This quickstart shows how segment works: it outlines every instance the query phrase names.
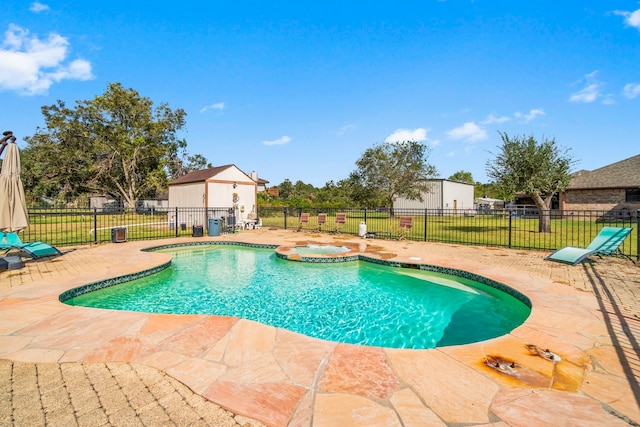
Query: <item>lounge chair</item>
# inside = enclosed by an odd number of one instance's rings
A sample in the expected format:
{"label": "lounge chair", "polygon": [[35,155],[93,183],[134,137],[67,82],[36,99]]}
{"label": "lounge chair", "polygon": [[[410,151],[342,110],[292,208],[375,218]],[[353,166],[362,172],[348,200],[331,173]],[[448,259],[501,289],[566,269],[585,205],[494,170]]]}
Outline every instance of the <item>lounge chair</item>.
{"label": "lounge chair", "polygon": [[401,216],[399,220],[400,235],[399,240],[403,240],[406,239],[406,235],[408,232],[413,226],[413,217],[411,216]]}
{"label": "lounge chair", "polygon": [[598,255],[601,259],[601,255],[610,255],[619,250],[619,247],[631,232],[633,228],[603,227],[598,234],[586,248],[581,248],[568,246],[554,252],[543,259],[548,260],[575,265],[592,255]]}
{"label": "lounge chair", "polygon": [[53,246],[42,242],[35,242],[23,243],[20,239],[17,233],[2,233],[4,234],[0,248],[8,252],[12,250],[19,250],[35,259],[51,256],[63,255],[61,254],[63,253]]}
{"label": "lounge chair", "polygon": [[308,224],[309,222],[309,213],[301,213],[299,218],[298,231],[302,230],[304,226],[304,224]]}
{"label": "lounge chair", "polygon": [[257,223],[257,215],[255,212],[251,212],[247,214],[247,218],[245,222],[245,228],[248,229],[254,229]]}
{"label": "lounge chair", "polygon": [[0,233],[0,251],[4,251],[4,253],[6,253],[12,249],[14,249],[13,247],[5,243],[5,237],[4,233]]}
{"label": "lounge chair", "polygon": [[325,213],[319,213],[317,217],[317,222],[316,229],[313,231],[321,231],[322,227],[322,226],[326,225],[327,219],[327,214]]}
{"label": "lounge chair", "polygon": [[346,213],[336,213],[336,215],[334,225],[334,232],[338,234],[339,234],[339,232],[340,228],[346,224]]}

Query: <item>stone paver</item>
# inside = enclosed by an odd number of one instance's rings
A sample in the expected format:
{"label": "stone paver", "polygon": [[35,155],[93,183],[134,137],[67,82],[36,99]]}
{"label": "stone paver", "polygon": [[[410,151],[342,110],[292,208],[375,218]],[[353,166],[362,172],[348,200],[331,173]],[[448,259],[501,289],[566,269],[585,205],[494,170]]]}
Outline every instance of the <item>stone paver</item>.
{"label": "stone paver", "polygon": [[165,425],[190,426],[198,425],[215,426],[262,426],[260,422],[236,415],[194,393],[181,383],[158,370],[129,363],[34,363],[0,360],[0,383],[2,387],[2,397],[0,401],[0,425],[31,426],[41,425],[62,426],[89,426],[132,425],[148,426]]}
{"label": "stone paver", "polygon": [[[173,239],[64,249],[64,256],[39,262],[27,261],[24,269],[0,272],[0,425],[201,425],[205,426],[492,425],[500,426],[571,425],[640,425],[640,268],[627,260],[611,258],[593,260],[575,267],[543,261],[544,253],[502,249],[401,241],[364,240],[353,237],[265,229],[211,238]],[[75,286],[148,269],[169,260],[167,254],[140,252],[142,248],[169,243],[211,239],[289,245],[310,242],[347,244],[385,259],[432,264],[470,271],[510,285],[527,295],[534,305],[529,319],[509,335],[480,343],[429,350],[386,349],[330,343],[245,320],[222,316],[155,315],[69,307],[57,301],[57,295]],[[507,375],[486,364],[490,356],[512,361],[518,375]],[[554,363],[531,352],[531,348],[550,349],[562,358]]]}

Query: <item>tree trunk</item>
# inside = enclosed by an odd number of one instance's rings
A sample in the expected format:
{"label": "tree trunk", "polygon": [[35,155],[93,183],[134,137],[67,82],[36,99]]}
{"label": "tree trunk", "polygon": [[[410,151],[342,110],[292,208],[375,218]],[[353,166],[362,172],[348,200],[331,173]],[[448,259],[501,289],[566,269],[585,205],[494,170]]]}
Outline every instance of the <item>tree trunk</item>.
{"label": "tree trunk", "polygon": [[539,226],[538,232],[543,233],[551,233],[550,209],[551,201],[552,197],[548,197],[545,201],[539,194],[530,194],[535,203],[538,210]]}
{"label": "tree trunk", "polygon": [[538,208],[539,212],[539,232],[544,233],[550,233],[551,231],[550,213],[550,209],[545,208],[543,212],[540,208]]}

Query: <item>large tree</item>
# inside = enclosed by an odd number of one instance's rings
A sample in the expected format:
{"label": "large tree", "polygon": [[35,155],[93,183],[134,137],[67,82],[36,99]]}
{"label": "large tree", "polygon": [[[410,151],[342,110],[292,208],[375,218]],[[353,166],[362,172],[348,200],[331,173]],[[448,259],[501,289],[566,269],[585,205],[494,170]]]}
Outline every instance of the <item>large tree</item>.
{"label": "large tree", "polygon": [[494,159],[487,161],[486,168],[488,176],[494,179],[496,184],[504,193],[512,196],[516,193],[523,193],[532,198],[538,210],[539,216],[539,232],[551,232],[550,213],[552,197],[565,190],[570,184],[570,171],[575,162],[569,149],[560,147],[556,143],[555,138],[550,139],[544,138],[539,142],[532,136],[522,136],[510,137],[505,133],[500,133],[502,144],[500,151]]}
{"label": "large tree", "polygon": [[405,141],[396,143],[380,143],[366,150],[356,162],[357,169],[351,173],[350,178],[354,200],[368,206],[380,204],[389,206],[393,215],[393,202],[399,197],[423,201],[422,194],[430,190],[426,180],[436,175],[436,168],[428,163],[429,150],[426,145],[415,141]]}
{"label": "large tree", "polygon": [[94,173],[93,169],[94,147],[87,139],[89,132],[83,125],[79,111],[68,108],[64,102],[59,101],[54,105],[42,108],[47,129],[38,129],[33,137],[24,137],[28,144],[21,154],[22,168],[22,176],[27,197],[64,200],[69,198],[73,198],[94,190],[89,183]]}
{"label": "large tree", "polygon": [[462,170],[459,170],[452,175],[447,179],[451,180],[470,184],[474,184],[474,180],[471,172],[466,171]]}
{"label": "large tree", "polygon": [[188,173],[195,171],[213,167],[213,165],[203,156],[199,154],[189,155],[187,148],[187,141],[183,139],[181,140],[175,141],[168,145],[168,154],[166,160],[166,169],[169,180],[174,180]]}
{"label": "large tree", "polygon": [[[167,181],[186,170],[185,163],[175,160],[185,154],[186,142],[178,140],[176,134],[184,125],[186,113],[181,109],[171,110],[167,104],[163,103],[154,108],[152,101],[132,89],[126,89],[119,83],[109,84],[105,93],[90,100],[76,102],[75,108],[68,108],[62,100],[53,105],[42,107],[46,128],[38,128],[34,136],[26,139],[28,164],[26,169],[27,181],[40,194],[60,194],[64,196],[75,196],[89,191],[105,193],[119,198],[129,206],[133,206],[138,197],[147,197],[166,187]],[[195,163],[207,163],[195,157]]]}

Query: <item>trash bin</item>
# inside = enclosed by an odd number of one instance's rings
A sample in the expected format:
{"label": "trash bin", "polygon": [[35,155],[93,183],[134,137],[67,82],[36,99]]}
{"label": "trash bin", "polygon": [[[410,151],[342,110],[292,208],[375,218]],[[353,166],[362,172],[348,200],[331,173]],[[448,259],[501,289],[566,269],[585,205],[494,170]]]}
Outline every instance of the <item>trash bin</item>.
{"label": "trash bin", "polygon": [[126,242],[126,234],[127,229],[123,227],[117,227],[111,229],[112,242],[115,243]]}
{"label": "trash bin", "polygon": [[209,218],[208,221],[208,236],[219,236],[221,233],[221,229],[222,219],[220,218]]}
{"label": "trash bin", "polygon": [[192,236],[195,237],[202,237],[203,235],[203,226],[199,225],[197,225],[192,226]]}

